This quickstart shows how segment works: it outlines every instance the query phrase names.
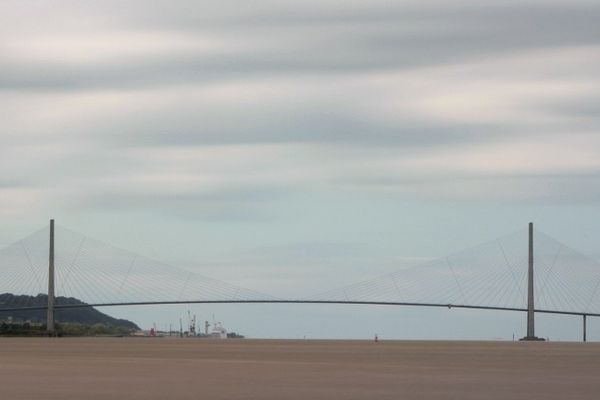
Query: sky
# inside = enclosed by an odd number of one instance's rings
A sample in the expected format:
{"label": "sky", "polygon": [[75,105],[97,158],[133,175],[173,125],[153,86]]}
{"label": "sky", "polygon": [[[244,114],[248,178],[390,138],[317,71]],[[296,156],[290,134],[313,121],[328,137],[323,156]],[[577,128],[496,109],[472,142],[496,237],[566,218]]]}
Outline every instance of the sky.
{"label": "sky", "polygon": [[[542,231],[595,258],[600,258],[600,33],[600,3],[593,1],[259,1],[7,1],[0,2],[0,246],[7,245],[46,225],[50,218],[69,228],[136,253],[238,285],[283,297],[310,294],[346,285],[440,257],[523,228],[531,221]],[[524,333],[524,316],[470,311],[262,306],[181,307],[109,310],[146,326],[176,321],[190,309],[207,319],[215,313],[225,325],[254,337],[371,337],[375,332],[390,338],[505,338]],[[578,325],[547,317],[548,337],[578,339]]]}

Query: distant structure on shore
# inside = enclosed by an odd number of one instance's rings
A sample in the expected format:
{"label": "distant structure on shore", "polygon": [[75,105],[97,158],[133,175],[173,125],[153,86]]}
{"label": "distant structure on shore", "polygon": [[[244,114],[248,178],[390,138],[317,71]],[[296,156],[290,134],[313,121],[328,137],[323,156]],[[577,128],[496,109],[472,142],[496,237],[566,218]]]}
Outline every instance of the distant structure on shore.
{"label": "distant structure on shore", "polygon": [[228,332],[221,322],[215,320],[213,315],[213,322],[211,323],[207,320],[204,325],[204,332],[199,332],[196,328],[196,316],[191,317],[191,314],[188,312],[190,324],[189,325],[188,330],[184,331],[182,324],[179,331],[174,331],[170,326],[168,330],[162,331],[158,330],[155,323],[149,330],[138,331],[133,335],[138,336],[162,337],[166,336],[191,337],[199,338],[214,339],[243,338],[245,336],[232,332]]}

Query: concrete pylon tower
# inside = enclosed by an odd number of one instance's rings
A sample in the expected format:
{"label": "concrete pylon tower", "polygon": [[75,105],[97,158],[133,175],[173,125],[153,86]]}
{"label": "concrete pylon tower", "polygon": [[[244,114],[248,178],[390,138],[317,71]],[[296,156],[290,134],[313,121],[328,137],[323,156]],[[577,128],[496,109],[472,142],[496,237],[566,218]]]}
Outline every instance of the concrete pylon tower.
{"label": "concrete pylon tower", "polygon": [[534,264],[533,237],[533,223],[529,223],[529,237],[528,272],[528,299],[527,322],[527,338],[535,337],[535,323],[534,300],[534,270],[533,272]]}
{"label": "concrete pylon tower", "polygon": [[534,294],[534,262],[533,223],[529,222],[529,234],[528,257],[528,285],[527,308],[527,335],[520,340],[531,341],[545,340],[542,338],[535,337],[535,317]]}
{"label": "concrete pylon tower", "polygon": [[54,267],[54,221],[52,218],[50,222],[49,255],[49,264],[48,287],[47,327],[47,331],[50,336],[54,335],[55,331],[54,320],[54,311],[55,289],[54,274],[55,276]]}

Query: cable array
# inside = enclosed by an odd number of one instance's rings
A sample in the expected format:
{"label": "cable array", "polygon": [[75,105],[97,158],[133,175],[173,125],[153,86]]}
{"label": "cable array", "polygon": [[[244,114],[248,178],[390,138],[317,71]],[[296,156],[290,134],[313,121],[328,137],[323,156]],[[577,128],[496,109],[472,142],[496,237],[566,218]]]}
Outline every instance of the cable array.
{"label": "cable array", "polygon": [[[528,247],[527,231],[523,230],[420,265],[308,297],[293,300],[387,302],[441,304],[509,308],[526,308]],[[78,299],[89,304],[157,302],[279,300],[280,299],[179,268],[110,245],[57,225],[55,250],[56,296]],[[534,250],[535,272],[535,309],[584,313],[600,313],[600,264],[541,232],[535,231]],[[49,229],[46,227],[0,250],[0,308],[28,306],[26,297],[1,295],[7,293],[18,295],[47,296],[48,246]]]}
{"label": "cable array", "polygon": [[[110,245],[57,225],[55,229],[55,295],[70,298],[76,298],[89,304],[96,304],[218,300],[274,300],[274,297],[166,264]],[[49,229],[46,228],[0,251],[0,293],[14,293],[34,296],[47,293],[49,251],[48,246]],[[0,307],[20,306],[4,302]]]}
{"label": "cable array", "polygon": [[[375,278],[311,296],[311,300],[389,302],[460,305],[507,308],[527,308],[528,232],[523,230],[451,255]],[[600,313],[600,264],[539,231],[534,232],[534,276],[535,308],[545,310]]]}

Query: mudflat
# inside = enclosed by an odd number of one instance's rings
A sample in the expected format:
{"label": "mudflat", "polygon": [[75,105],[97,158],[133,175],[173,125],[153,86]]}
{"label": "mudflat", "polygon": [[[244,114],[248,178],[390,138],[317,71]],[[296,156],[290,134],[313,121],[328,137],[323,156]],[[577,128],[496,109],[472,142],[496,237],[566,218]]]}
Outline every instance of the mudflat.
{"label": "mudflat", "polygon": [[419,341],[379,341],[259,340],[222,340],[155,338],[0,338],[0,399],[105,399],[303,399],[529,399],[600,399],[600,343],[445,342]]}

